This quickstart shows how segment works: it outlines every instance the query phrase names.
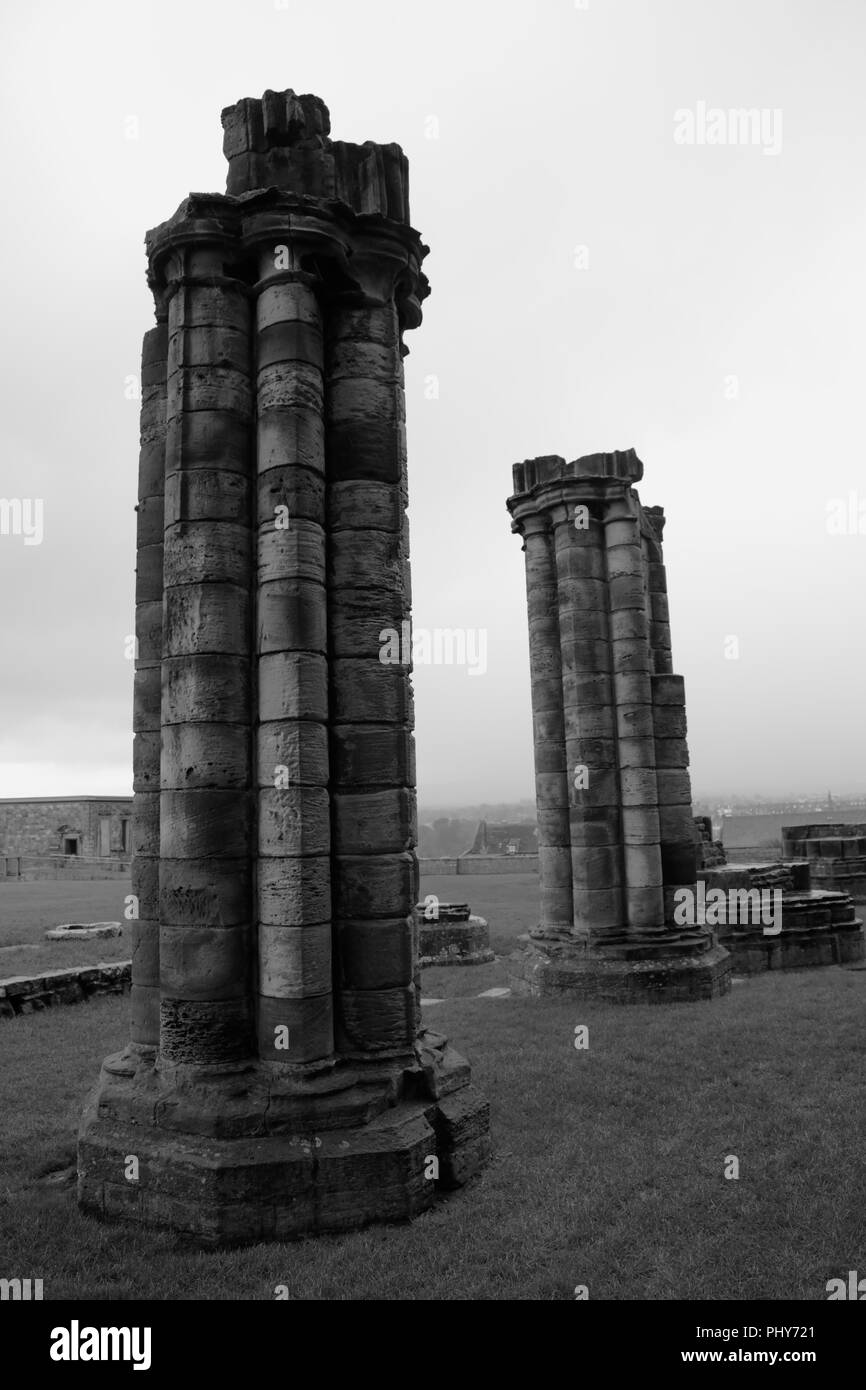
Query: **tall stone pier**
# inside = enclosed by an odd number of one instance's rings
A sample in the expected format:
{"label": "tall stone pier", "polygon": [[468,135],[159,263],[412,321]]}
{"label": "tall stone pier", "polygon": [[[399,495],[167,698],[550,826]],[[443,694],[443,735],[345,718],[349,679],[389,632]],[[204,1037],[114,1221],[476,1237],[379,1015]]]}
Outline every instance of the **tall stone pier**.
{"label": "tall stone pier", "polygon": [[407,162],[399,146],[332,142],[327,107],[316,97],[269,91],[223,111],[227,194],[193,194],[145,239],[157,324],[144,336],[138,521],[134,896],[136,904],[130,1045],[106,1062],[82,1120],[79,1148],[79,1200],[87,1212],[190,1233],[213,1244],[291,1237],[410,1217],[431,1205],[438,1189],[459,1186],[484,1163],[489,1149],[487,1104],[471,1086],[468,1064],[421,1024],[415,908],[418,893],[412,691],[409,667],[381,662],[381,633],[410,619],[403,333],[420,324],[425,247],[409,223]]}
{"label": "tall stone pier", "polygon": [[697,845],[691,805],[683,680],[672,672],[670,633],[662,549],[663,511],[642,506],[634,488],[644,469],[633,450],[587,456],[568,463],[559,456],[540,457],[514,465],[511,528],[523,537],[526,566],[538,825],[541,921],[529,934],[533,945],[514,962],[514,986],[534,993],[600,997],[620,1001],[710,998],[730,988],[730,957],[706,928],[674,926],[675,891],[695,887]]}

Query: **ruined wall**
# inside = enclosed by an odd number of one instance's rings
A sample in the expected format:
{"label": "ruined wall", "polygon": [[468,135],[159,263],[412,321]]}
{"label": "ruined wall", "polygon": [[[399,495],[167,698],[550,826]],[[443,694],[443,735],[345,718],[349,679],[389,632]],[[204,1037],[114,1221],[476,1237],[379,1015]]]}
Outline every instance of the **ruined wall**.
{"label": "ruined wall", "polygon": [[859,900],[866,900],[866,825],[854,823],[820,824],[788,826],[782,828],[782,854],[787,857],[805,857],[809,863],[811,879],[814,887],[844,892]]}

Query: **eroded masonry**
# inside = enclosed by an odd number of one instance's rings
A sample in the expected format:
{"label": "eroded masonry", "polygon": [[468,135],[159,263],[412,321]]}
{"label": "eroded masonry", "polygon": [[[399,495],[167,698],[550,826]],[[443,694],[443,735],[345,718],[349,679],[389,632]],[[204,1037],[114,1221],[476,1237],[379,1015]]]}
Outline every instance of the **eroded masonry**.
{"label": "eroded masonry", "polygon": [[145,337],[138,534],[134,891],[137,897],[130,1046],[106,1062],[80,1129],[80,1200],[86,1211],[194,1233],[214,1243],[284,1237],[412,1216],[480,1168],[488,1153],[488,1112],[461,1057],[420,1023],[415,905],[418,896],[412,694],[409,666],[380,662],[380,632],[410,620],[406,455],[402,371],[403,333],[421,323],[424,245],[409,223],[407,162],[398,146],[332,142],[324,103],[289,91],[241,101],[223,112],[227,194],[193,194],[145,239],[157,324]]}
{"label": "eroded masonry", "polygon": [[513,985],[540,994],[594,995],[620,1001],[711,998],[730,987],[730,957],[710,930],[674,923],[675,893],[695,889],[697,843],[692,814],[683,681],[673,671],[662,539],[664,516],[660,507],[643,507],[634,488],[644,469],[633,450],[586,456],[570,462],[554,455],[515,464],[508,508],[525,550],[535,755],[541,916],[528,949],[513,962]]}

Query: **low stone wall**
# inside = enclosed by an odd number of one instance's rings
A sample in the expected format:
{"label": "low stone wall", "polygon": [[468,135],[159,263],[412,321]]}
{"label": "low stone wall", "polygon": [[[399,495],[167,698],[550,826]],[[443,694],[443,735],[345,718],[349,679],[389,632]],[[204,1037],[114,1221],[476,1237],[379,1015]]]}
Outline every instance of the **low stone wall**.
{"label": "low stone wall", "polygon": [[131,961],[125,961],[50,971],[31,977],[18,976],[0,981],[0,1018],[10,1018],[56,1005],[82,1002],[94,995],[125,992],[131,985]]}
{"label": "low stone wall", "polygon": [[825,888],[832,891],[845,892],[858,901],[866,901],[866,857],[854,861],[840,858],[824,860],[810,860],[812,879],[816,887]]}
{"label": "low stone wall", "polygon": [[782,827],[782,846],[788,854],[805,856],[808,860],[814,885],[832,891],[846,892],[861,902],[866,898],[866,824],[819,824]]}
{"label": "low stone wall", "polygon": [[[517,854],[515,855],[462,856],[451,858],[420,858],[419,863],[421,875],[459,875],[523,873],[538,873],[538,854]],[[767,864],[779,862],[779,850],[766,846],[727,848],[728,863],[739,865]]]}
{"label": "low stone wall", "polygon": [[728,863],[738,865],[762,863],[774,863],[780,861],[780,850],[771,846],[732,846],[723,845]]}
{"label": "low stone wall", "polygon": [[729,863],[718,867],[699,868],[696,873],[697,882],[704,882],[708,891],[715,888],[727,892],[733,889],[769,889],[778,888],[784,891],[807,891],[810,887],[809,865],[802,861],[776,861],[771,862],[759,861]]}
{"label": "low stone wall", "polygon": [[130,875],[131,859],[88,859],[77,856],[47,855],[43,856],[7,856],[0,856],[0,881],[11,878],[26,881],[57,880],[104,880]]}
{"label": "low stone wall", "polygon": [[780,970],[854,964],[864,959],[863,921],[857,917],[852,899],[846,893],[809,890],[804,892],[784,892],[781,903],[781,930],[778,935],[766,936],[761,928],[726,925],[715,928],[720,942],[731,954],[734,970],[745,975],[770,970]]}
{"label": "low stone wall", "polygon": [[419,863],[421,876],[460,874],[461,875],[523,873],[538,873],[538,854],[515,854],[513,855],[484,855],[462,856],[455,858],[420,858]]}

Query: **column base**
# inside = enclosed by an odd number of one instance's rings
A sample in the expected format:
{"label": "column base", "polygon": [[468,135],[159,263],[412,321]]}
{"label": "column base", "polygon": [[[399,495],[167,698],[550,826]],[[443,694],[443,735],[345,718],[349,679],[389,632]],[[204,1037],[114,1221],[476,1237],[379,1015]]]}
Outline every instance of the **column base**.
{"label": "column base", "polygon": [[494,953],[489,944],[489,928],[487,920],[475,914],[468,915],[462,920],[443,920],[441,915],[438,921],[428,922],[421,918],[419,925],[419,963],[421,967],[483,964],[495,961]]}
{"label": "column base", "polygon": [[460,1187],[484,1166],[490,1154],[489,1105],[469,1082],[469,1067],[439,1035],[427,1033],[408,1057],[314,1069],[256,1063],[230,1068],[163,1067],[154,1057],[129,1051],[107,1059],[84,1112],[79,1133],[78,1198],[82,1210],[96,1217],[173,1230],[211,1247],[355,1230],[373,1222],[408,1221],[433,1204],[438,1192]]}
{"label": "column base", "polygon": [[714,998],[726,994],[731,988],[731,956],[709,933],[671,933],[604,946],[574,939],[555,939],[546,935],[509,959],[509,978],[514,993],[628,1004],[681,1002]]}

